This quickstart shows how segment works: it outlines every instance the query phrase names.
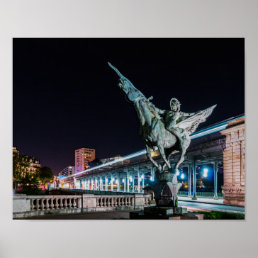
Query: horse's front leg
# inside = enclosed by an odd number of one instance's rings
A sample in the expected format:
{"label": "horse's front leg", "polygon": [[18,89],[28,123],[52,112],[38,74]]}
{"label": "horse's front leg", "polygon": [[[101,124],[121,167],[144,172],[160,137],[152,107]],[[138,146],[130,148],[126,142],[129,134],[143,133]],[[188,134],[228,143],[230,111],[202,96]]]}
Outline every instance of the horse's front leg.
{"label": "horse's front leg", "polygon": [[167,164],[168,168],[172,168],[171,167],[170,163],[166,157],[164,149],[164,147],[160,144],[157,146],[160,153],[160,154],[165,162]]}
{"label": "horse's front leg", "polygon": [[157,163],[152,157],[151,155],[151,151],[153,151],[153,149],[151,149],[146,143],[146,149],[148,158],[149,158],[154,165],[154,166],[158,168],[161,173],[162,170],[162,166]]}

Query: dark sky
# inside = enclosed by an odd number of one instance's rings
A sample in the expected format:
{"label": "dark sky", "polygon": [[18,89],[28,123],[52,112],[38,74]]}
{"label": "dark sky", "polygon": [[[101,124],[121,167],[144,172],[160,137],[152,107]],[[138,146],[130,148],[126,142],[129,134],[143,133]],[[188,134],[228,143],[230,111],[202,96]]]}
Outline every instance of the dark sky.
{"label": "dark sky", "polygon": [[107,65],[108,60],[121,71],[146,97],[154,96],[153,102],[158,108],[169,109],[169,101],[172,96],[180,99],[182,111],[191,112],[206,108],[214,104],[219,104],[214,112],[203,126],[207,126],[236,115],[244,113],[244,39],[13,39],[13,46],[13,109],[13,143],[22,153],[34,156],[40,159],[42,164],[51,167],[55,173],[69,165],[74,165],[74,150],[83,147],[96,148],[96,157],[101,158],[129,154],[144,148],[144,144],[139,134],[139,123],[133,105],[127,102],[122,91],[118,87],[118,76]]}

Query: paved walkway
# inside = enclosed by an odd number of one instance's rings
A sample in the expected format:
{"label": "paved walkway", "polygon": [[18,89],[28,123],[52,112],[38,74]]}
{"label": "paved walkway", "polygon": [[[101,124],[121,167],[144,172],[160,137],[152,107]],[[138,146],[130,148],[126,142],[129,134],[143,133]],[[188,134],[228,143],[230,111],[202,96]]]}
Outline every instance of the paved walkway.
{"label": "paved walkway", "polygon": [[245,209],[244,207],[232,206],[222,204],[214,203],[215,204],[202,202],[192,201],[179,201],[179,206],[184,207],[185,207],[190,211],[217,211],[228,212],[245,213]]}
{"label": "paved walkway", "polygon": [[56,215],[58,214],[52,215],[48,215],[33,217],[28,218],[26,219],[33,220],[57,220],[83,220],[112,220],[129,219],[130,217],[129,211],[111,211],[109,212],[93,212],[89,213],[71,214],[62,214]]}
{"label": "paved walkway", "polygon": [[223,199],[220,199],[216,200],[212,198],[198,197],[197,200],[192,200],[192,198],[190,197],[182,197],[180,196],[178,197],[179,201],[186,201],[200,203],[218,204],[222,204],[221,205],[223,204]]}

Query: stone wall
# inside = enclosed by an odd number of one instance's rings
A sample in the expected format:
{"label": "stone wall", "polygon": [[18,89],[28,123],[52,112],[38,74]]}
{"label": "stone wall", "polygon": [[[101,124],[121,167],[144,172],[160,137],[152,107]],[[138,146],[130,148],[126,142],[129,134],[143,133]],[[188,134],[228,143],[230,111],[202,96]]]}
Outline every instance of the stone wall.
{"label": "stone wall", "polygon": [[233,121],[229,123],[227,129],[221,131],[221,134],[226,136],[226,146],[223,153],[224,181],[224,185],[221,187],[224,191],[224,203],[230,205],[245,206],[245,118],[240,118],[240,119]]}

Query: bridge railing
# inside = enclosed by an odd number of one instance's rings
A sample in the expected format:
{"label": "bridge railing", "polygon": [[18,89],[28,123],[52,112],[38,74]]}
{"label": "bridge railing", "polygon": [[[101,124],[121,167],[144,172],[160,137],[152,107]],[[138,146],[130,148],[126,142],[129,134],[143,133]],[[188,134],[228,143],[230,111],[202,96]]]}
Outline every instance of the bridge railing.
{"label": "bridge railing", "polygon": [[151,195],[138,194],[130,195],[96,195],[92,194],[72,195],[34,195],[30,196],[22,194],[18,194],[13,196],[13,218],[19,218],[36,216],[48,214],[60,214],[75,213],[105,211],[126,209],[127,210],[142,209],[149,205],[149,200],[151,200]]}
{"label": "bridge railing", "polygon": [[118,197],[110,196],[97,196],[96,200],[97,204],[96,202],[97,207],[115,207],[130,206],[134,206],[134,197],[130,196],[116,196]]}
{"label": "bridge railing", "polygon": [[81,208],[81,204],[82,200],[80,195],[67,195],[63,196],[59,195],[55,196],[49,196],[45,195],[47,196],[27,196],[27,198],[30,202],[30,211],[45,210],[70,209]]}
{"label": "bridge railing", "polygon": [[[214,196],[214,192],[196,192],[196,196],[199,197],[212,197]],[[179,198],[181,196],[183,197],[184,195],[184,197],[189,195],[188,192],[189,191],[179,191],[178,194]],[[217,194],[219,198],[223,198],[223,194],[221,193],[217,193]]]}

